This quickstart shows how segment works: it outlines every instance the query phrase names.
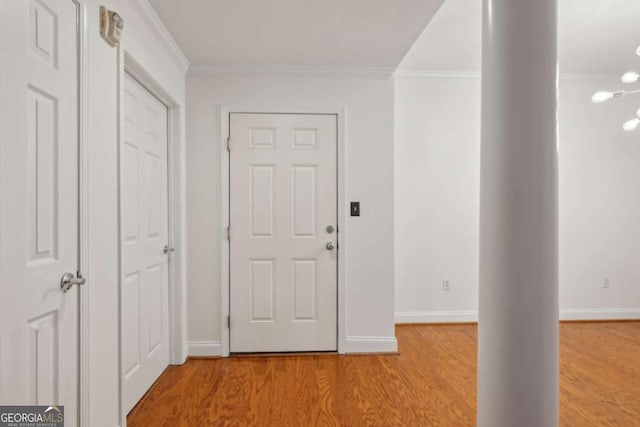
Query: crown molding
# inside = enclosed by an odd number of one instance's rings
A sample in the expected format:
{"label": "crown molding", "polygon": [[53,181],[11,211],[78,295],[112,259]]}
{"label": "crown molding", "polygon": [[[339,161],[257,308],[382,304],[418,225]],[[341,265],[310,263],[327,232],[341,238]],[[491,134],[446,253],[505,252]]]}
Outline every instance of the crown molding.
{"label": "crown molding", "polygon": [[480,77],[480,71],[450,71],[446,70],[442,71],[433,71],[411,70],[401,70],[397,69],[393,74],[392,78],[463,78],[476,78]]}
{"label": "crown molding", "polygon": [[[480,78],[482,74],[478,71],[435,71],[403,70],[381,67],[314,67],[292,66],[256,66],[228,67],[204,64],[192,64],[189,69],[189,74],[202,76],[213,75],[258,76],[291,77],[320,78],[332,78],[377,79],[385,80],[390,79],[409,78]],[[620,77],[616,74],[578,73],[560,73],[559,80],[612,80]]]}
{"label": "crown molding", "polygon": [[610,73],[560,73],[559,78],[562,80],[610,80],[612,79],[620,83],[620,77],[622,73],[618,74]]}
{"label": "crown molding", "polygon": [[129,0],[129,3],[150,29],[163,48],[182,72],[185,75],[191,65],[183,52],[167,29],[162,21],[148,1],[149,0]]}
{"label": "crown molding", "polygon": [[224,67],[216,65],[200,64],[193,64],[189,69],[189,75],[225,75],[229,74],[237,76],[263,76],[286,77],[319,78],[373,79],[388,80],[394,72],[394,68],[376,67],[317,67],[295,66],[253,66],[231,67]]}
{"label": "crown molding", "polygon": [[[392,78],[475,78],[479,78],[482,74],[478,71],[431,71],[409,70],[396,70],[393,74]],[[619,79],[620,74],[604,73],[559,73],[559,80],[572,80],[576,81],[587,80],[604,80]]]}

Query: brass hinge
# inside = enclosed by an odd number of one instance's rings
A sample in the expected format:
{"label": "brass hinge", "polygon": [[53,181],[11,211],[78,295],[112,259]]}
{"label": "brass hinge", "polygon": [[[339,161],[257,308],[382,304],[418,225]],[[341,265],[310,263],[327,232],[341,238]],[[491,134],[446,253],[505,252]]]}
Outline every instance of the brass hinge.
{"label": "brass hinge", "polygon": [[227,240],[231,241],[230,240],[231,236],[230,226],[228,226],[227,229]]}
{"label": "brass hinge", "polygon": [[230,319],[230,315],[227,315],[227,326],[229,330],[231,325]]}
{"label": "brass hinge", "polygon": [[226,141],[227,151],[230,152],[231,150],[231,140],[229,136]]}

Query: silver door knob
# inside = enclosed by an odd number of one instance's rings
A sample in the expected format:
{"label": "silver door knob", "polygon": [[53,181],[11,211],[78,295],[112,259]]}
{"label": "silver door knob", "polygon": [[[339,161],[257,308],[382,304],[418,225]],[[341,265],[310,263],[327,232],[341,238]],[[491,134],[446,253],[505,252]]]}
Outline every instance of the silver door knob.
{"label": "silver door knob", "polygon": [[333,242],[327,242],[325,246],[327,250],[333,250],[335,247]]}
{"label": "silver door knob", "polygon": [[165,245],[163,249],[163,253],[166,254],[171,253],[169,252],[174,252],[175,250],[175,249],[170,247],[167,245]]}
{"label": "silver door knob", "polygon": [[60,287],[62,292],[66,293],[72,286],[77,285],[83,285],[86,283],[86,279],[80,276],[76,277],[73,273],[65,273],[62,277],[60,283]]}

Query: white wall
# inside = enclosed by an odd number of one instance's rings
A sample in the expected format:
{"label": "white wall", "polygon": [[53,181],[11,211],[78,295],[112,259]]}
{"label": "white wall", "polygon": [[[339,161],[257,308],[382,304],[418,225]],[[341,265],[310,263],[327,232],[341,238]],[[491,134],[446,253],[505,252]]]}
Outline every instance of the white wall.
{"label": "white wall", "polygon": [[[640,98],[628,97],[605,104],[595,105],[590,102],[591,95],[598,90],[620,87],[619,76],[590,80],[561,80],[560,89],[560,303],[567,317],[633,317],[640,318],[640,132],[626,133],[621,128],[622,123],[634,117],[640,103]],[[610,288],[602,289],[605,276],[609,278]]]}
{"label": "white wall", "polygon": [[[88,347],[89,394],[81,397],[88,400],[89,412],[84,424],[97,427],[113,427],[121,424],[119,393],[118,278],[118,113],[119,76],[123,69],[118,50],[107,45],[99,36],[99,3],[91,1],[81,1],[87,18],[85,76],[86,81],[85,108],[86,144],[88,200],[87,225],[85,232],[88,236],[87,259],[83,271],[88,281],[82,292],[86,295],[89,311],[88,331],[86,335]],[[127,0],[106,0],[101,3],[118,12],[124,19],[125,24],[122,46],[165,90],[178,104],[185,105],[184,73],[171,58],[149,27]],[[184,146],[184,137],[180,137],[177,143]],[[176,241],[180,251],[185,246]],[[181,126],[184,130],[184,113]]]}
{"label": "white wall", "polygon": [[[480,114],[480,80],[478,76],[462,75],[455,77],[396,77],[396,214],[396,318],[398,322],[432,322],[473,321],[477,319]],[[559,120],[560,124],[560,293],[561,317],[567,319],[640,318],[640,133],[626,133],[621,130],[621,123],[634,116],[639,103],[631,97],[602,105],[593,105],[589,99],[596,90],[619,87],[618,77],[563,76],[560,82]],[[442,291],[442,281],[450,279],[451,291]],[[610,288],[602,289],[605,276],[610,279]]]}
{"label": "white wall", "polygon": [[[399,321],[416,322],[446,320],[451,310],[466,320],[469,312],[477,309],[479,212],[480,87],[478,78],[396,78],[395,118],[396,122],[395,168],[396,266],[396,309]],[[451,291],[444,291],[441,284],[444,279],[449,280]]]}
{"label": "white wall", "polygon": [[361,217],[346,217],[346,244],[340,249],[346,251],[346,281],[346,351],[392,351],[397,348],[394,335],[393,242],[393,107],[394,84],[389,80],[368,80],[238,75],[197,73],[189,73],[187,85],[188,115],[187,119],[188,207],[188,272],[188,334],[191,353],[214,354],[220,351],[221,329],[221,284],[220,274],[221,218],[220,157],[221,151],[220,106],[230,106],[235,111],[298,111],[317,112],[346,110],[345,157],[346,181],[346,199],[361,201]]}

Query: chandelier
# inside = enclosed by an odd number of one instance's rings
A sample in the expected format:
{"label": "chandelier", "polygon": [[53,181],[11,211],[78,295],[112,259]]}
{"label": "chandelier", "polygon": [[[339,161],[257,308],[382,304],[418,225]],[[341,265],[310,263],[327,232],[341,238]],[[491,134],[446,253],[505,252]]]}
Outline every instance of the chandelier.
{"label": "chandelier", "polygon": [[[635,89],[633,90],[601,91],[594,94],[591,99],[593,103],[602,103],[611,99],[637,93],[640,93],[640,89]],[[640,126],[640,109],[638,109],[635,117],[625,122],[622,127],[624,131],[631,132]],[[628,71],[622,75],[621,80],[622,83],[629,84],[640,82],[640,73],[632,71]],[[635,53],[640,57],[640,48],[639,46]]]}

